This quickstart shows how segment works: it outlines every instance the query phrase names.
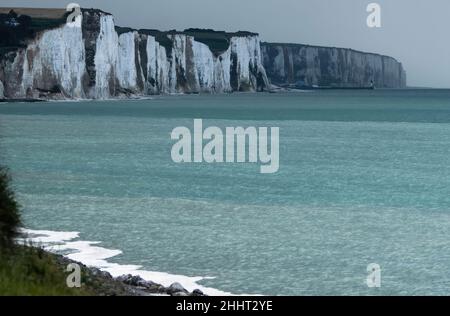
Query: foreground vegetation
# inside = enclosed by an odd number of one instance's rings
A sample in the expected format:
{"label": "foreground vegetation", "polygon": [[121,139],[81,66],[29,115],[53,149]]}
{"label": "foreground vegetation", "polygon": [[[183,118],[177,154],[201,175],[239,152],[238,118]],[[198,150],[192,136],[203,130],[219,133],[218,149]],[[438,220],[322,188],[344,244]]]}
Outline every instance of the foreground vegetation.
{"label": "foreground vegetation", "polygon": [[5,169],[0,167],[0,251],[5,251],[13,246],[14,240],[18,233],[18,228],[20,224],[19,206],[15,199],[13,192],[10,187],[10,179]]}
{"label": "foreground vegetation", "polygon": [[93,289],[89,289],[89,287],[85,285],[80,288],[69,288],[66,284],[67,273],[65,273],[64,268],[56,259],[53,255],[49,254],[42,250],[37,248],[16,246],[14,249],[6,253],[2,252],[0,259],[0,295],[6,295],[47,296],[90,295],[94,294]]}
{"label": "foreground vegetation", "polygon": [[18,230],[21,223],[18,203],[16,201],[13,192],[10,187],[10,179],[5,169],[0,168],[0,295],[86,295],[93,294],[93,290],[87,285],[81,288],[70,288],[66,286],[66,280],[67,276],[62,265],[57,259],[58,257],[47,253],[41,249],[25,246],[15,244],[15,239],[19,234]]}

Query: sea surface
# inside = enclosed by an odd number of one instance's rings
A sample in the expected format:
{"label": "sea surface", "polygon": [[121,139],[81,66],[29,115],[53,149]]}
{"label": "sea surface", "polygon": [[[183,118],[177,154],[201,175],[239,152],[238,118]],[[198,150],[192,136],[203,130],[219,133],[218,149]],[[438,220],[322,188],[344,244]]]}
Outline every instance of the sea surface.
{"label": "sea surface", "polygon": [[[376,90],[372,91],[317,91],[300,93],[162,96],[146,100],[132,100],[77,102],[15,103],[0,104],[0,160],[11,170],[18,199],[23,208],[23,220],[35,240],[84,262],[102,267],[115,275],[132,272],[165,284],[178,280],[189,289],[198,287],[211,294],[310,295],[450,295],[450,90]],[[179,126],[193,127],[193,118],[202,118],[204,126],[280,127],[280,170],[274,174],[260,174],[258,164],[175,164],[171,158],[171,130]],[[381,288],[369,288],[366,283],[368,266],[371,262],[381,266]]]}

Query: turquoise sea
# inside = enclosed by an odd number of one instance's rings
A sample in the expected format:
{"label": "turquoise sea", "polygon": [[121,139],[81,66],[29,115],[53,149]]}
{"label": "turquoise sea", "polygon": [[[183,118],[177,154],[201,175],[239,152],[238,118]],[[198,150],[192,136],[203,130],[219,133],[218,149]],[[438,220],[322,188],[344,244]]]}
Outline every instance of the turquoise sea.
{"label": "turquoise sea", "polygon": [[[0,103],[0,160],[11,169],[26,228],[56,232],[79,232],[78,238],[53,238],[67,254],[74,248],[85,262],[93,262],[117,274],[140,268],[153,278],[182,281],[235,294],[292,295],[413,295],[450,294],[450,90],[376,90],[372,91],[320,91],[297,93],[161,96],[149,100],[25,103]],[[202,118],[204,126],[280,127],[280,168],[277,174],[260,174],[258,164],[176,164],[172,162],[170,132],[177,126],[193,127],[193,118]],[[381,265],[381,288],[370,288],[366,285],[367,267],[371,262]]]}

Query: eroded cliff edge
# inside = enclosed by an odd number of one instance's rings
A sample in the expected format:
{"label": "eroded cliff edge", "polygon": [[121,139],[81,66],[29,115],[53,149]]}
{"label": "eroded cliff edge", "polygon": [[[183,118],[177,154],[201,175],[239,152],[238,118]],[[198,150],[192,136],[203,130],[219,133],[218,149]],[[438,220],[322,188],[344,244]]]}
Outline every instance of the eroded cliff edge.
{"label": "eroded cliff edge", "polygon": [[263,64],[270,79],[273,84],[283,86],[308,87],[318,86],[323,87],[343,87],[356,88],[373,86],[377,88],[406,88],[406,73],[401,63],[392,57],[376,54],[362,52],[344,48],[324,47],[296,44],[262,43]]}

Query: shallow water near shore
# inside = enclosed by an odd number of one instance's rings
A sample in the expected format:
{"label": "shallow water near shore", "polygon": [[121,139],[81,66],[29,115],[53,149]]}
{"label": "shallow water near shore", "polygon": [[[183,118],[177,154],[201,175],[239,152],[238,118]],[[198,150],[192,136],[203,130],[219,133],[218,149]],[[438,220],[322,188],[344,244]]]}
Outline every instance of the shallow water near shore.
{"label": "shallow water near shore", "polygon": [[[56,102],[25,104],[0,104],[0,158],[10,168],[27,229],[80,233],[60,241],[64,245],[79,241],[98,241],[97,246],[110,251],[105,260],[121,271],[160,271],[152,276],[188,282],[190,286],[203,286],[213,294],[221,293],[279,295],[407,295],[448,294],[450,285],[450,90],[377,90],[373,91],[318,91],[303,93],[161,96],[151,100]],[[202,118],[204,126],[280,127],[280,171],[275,174],[260,174],[258,164],[176,164],[172,162],[170,132],[177,126],[193,127],[193,118]],[[365,285],[369,263],[378,263],[382,270],[382,287],[374,289]],[[83,260],[89,260],[89,252],[84,252]],[[79,243],[71,246],[86,246],[94,244]]]}

